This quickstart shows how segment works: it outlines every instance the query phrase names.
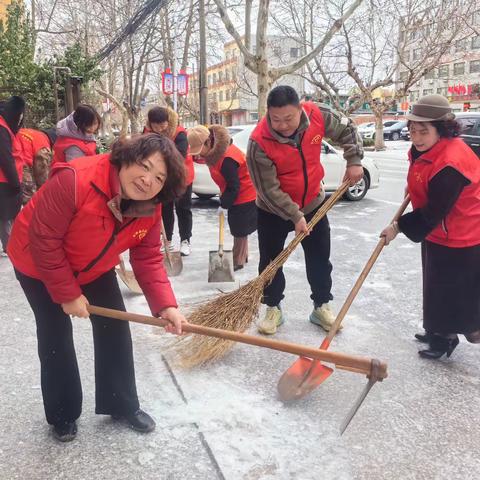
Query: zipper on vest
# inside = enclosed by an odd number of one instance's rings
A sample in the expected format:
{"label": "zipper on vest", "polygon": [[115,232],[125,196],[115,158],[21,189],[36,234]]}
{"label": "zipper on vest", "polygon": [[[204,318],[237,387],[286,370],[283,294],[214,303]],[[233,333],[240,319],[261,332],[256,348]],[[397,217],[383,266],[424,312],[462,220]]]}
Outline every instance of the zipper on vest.
{"label": "zipper on vest", "polygon": [[297,146],[297,148],[300,154],[302,160],[302,164],[304,179],[304,191],[302,199],[301,208],[305,207],[305,202],[308,189],[308,184],[307,167],[306,162],[301,145],[301,141]]}

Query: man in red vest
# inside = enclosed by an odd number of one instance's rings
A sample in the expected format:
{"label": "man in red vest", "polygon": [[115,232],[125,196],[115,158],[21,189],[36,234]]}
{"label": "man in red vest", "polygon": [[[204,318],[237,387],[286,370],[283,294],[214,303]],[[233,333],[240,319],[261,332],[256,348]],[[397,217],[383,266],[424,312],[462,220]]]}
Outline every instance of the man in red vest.
{"label": "man in red vest", "polygon": [[20,97],[14,96],[4,102],[0,102],[0,238],[3,250],[1,254],[4,257],[13,222],[21,207],[21,190],[22,170],[23,164],[17,134],[22,122],[25,106],[25,101]]}
{"label": "man in red vest", "polygon": [[[345,177],[353,185],[362,178],[364,172],[361,163],[363,156],[362,142],[353,123],[347,118],[323,105],[319,107],[311,102],[300,102],[297,92],[290,86],[277,86],[269,93],[267,101],[267,114],[259,123],[251,135],[247,153],[247,162],[252,180],[257,191],[258,223],[258,234],[260,255],[259,272],[263,271],[282,250],[289,231],[304,232],[309,235],[302,241],[305,257],[307,278],[310,285],[314,308],[309,320],[328,331],[335,319],[328,302],[334,298],[331,293],[330,228],[326,215],[309,233],[307,224],[320,206],[325,196],[321,183],[324,176],[324,171],[320,158],[323,137],[327,137],[339,143],[344,148],[344,157],[347,163]],[[263,301],[267,306],[266,316],[258,323],[258,331],[265,334],[274,334],[283,321],[280,303],[284,297],[285,279],[282,269],[279,269],[271,284],[265,288]]]}

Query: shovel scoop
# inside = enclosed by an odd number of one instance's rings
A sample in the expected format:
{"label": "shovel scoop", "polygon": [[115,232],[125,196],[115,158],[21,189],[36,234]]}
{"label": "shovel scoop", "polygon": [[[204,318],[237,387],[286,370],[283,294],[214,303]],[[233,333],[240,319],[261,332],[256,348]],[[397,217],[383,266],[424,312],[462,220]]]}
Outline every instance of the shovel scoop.
{"label": "shovel scoop", "polygon": [[209,259],[208,282],[234,282],[233,261],[233,255],[232,251],[226,251],[223,249],[224,237],[224,215],[222,210],[219,215],[219,244],[218,251],[209,251]]}
{"label": "shovel scoop", "polygon": [[181,255],[179,251],[170,251],[168,248],[168,243],[166,240],[166,235],[163,223],[162,221],[162,242],[165,248],[164,255],[164,265],[168,276],[172,277],[180,275],[183,269],[183,261]]}
{"label": "shovel scoop", "polygon": [[120,266],[115,269],[117,274],[130,291],[137,294],[143,294],[143,292],[135,277],[133,271],[126,269],[125,264],[121,256],[120,255],[119,261],[120,259]]}

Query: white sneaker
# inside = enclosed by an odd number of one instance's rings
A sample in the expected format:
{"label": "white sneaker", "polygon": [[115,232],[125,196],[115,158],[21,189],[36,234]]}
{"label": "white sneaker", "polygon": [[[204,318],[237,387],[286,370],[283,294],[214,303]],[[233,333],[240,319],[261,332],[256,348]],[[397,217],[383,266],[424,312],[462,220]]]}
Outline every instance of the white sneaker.
{"label": "white sneaker", "polygon": [[278,327],[283,324],[284,321],[281,309],[277,305],[272,307],[267,307],[265,315],[263,319],[258,322],[257,327],[258,332],[263,334],[272,335],[276,333]]}
{"label": "white sneaker", "polygon": [[[336,318],[330,307],[330,303],[325,303],[318,307],[314,307],[314,309],[311,314],[309,318],[310,322],[320,326],[328,332],[331,328],[335,322]],[[339,329],[343,329],[343,325],[340,325]]]}
{"label": "white sneaker", "polygon": [[8,255],[5,251],[1,251],[0,253],[0,257],[8,257]]}
{"label": "white sneaker", "polygon": [[190,255],[191,251],[190,243],[188,240],[184,240],[181,242],[180,251],[180,252],[182,256],[186,256]]}

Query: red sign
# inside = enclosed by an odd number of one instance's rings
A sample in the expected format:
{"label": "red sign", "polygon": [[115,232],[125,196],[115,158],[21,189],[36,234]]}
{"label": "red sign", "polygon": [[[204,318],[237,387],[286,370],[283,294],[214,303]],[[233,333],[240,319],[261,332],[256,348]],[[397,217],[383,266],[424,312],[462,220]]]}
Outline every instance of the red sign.
{"label": "red sign", "polygon": [[166,69],[166,71],[162,73],[162,90],[165,95],[169,95],[173,94],[174,90],[174,77],[170,69]]}
{"label": "red sign", "polygon": [[182,70],[180,70],[180,73],[176,76],[177,82],[177,91],[178,95],[187,95],[188,93],[189,81],[189,75],[187,74]]}

